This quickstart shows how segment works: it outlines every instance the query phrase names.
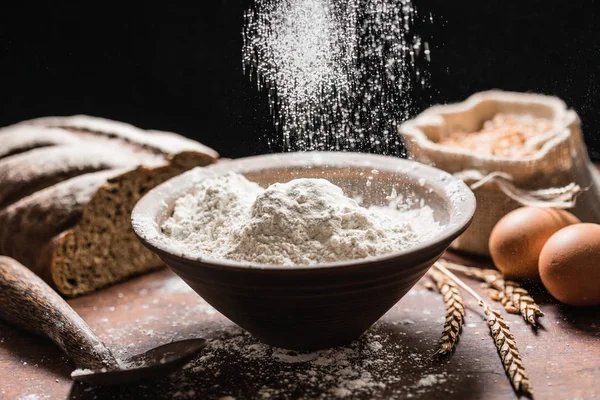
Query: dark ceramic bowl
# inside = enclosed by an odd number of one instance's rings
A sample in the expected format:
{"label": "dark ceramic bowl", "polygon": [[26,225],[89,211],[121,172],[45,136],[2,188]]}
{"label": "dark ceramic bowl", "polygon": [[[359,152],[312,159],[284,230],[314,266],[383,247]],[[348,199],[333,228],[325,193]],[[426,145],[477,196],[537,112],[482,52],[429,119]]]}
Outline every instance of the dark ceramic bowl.
{"label": "dark ceramic bowl", "polygon": [[[475,211],[475,196],[463,182],[440,170],[407,160],[370,154],[316,152],[265,155],[222,162],[208,167],[195,169],[173,178],[155,188],[142,198],[133,211],[132,220],[134,231],[143,243],[162,258],[184,281],[217,310],[266,344],[289,349],[318,349],[347,344],[359,337],[388,310],[404,296],[442,254],[453,240],[467,228]],[[264,186],[297,178],[312,177],[326,178],[341,187],[348,196],[361,196],[365,205],[387,205],[386,198],[394,186],[398,193],[413,196],[434,209],[434,218],[445,226],[436,236],[410,249],[366,259],[327,263],[311,266],[274,266],[190,256],[174,249],[160,229],[162,222],[171,215],[175,199],[191,190],[198,181],[231,172],[235,171]]]}

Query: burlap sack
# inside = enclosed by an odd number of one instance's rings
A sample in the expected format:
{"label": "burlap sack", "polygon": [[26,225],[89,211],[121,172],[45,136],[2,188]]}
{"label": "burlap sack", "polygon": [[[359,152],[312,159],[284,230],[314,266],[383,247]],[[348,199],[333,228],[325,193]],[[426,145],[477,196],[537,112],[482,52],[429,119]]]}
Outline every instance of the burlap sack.
{"label": "burlap sack", "polygon": [[[570,210],[583,221],[600,223],[600,175],[591,163],[582,137],[580,119],[574,111],[568,110],[564,102],[555,97],[534,94],[497,91],[488,91],[475,94],[462,103],[431,107],[415,118],[402,124],[398,129],[404,139],[411,157],[418,161],[436,166],[461,178],[470,185],[477,198],[477,209],[472,225],[453,245],[455,249],[488,256],[488,241],[492,228],[505,214],[521,206],[556,207]],[[553,124],[551,132],[538,136],[530,156],[510,157],[476,153],[472,150],[446,146],[437,143],[449,133],[459,131],[474,132],[480,129],[485,121],[492,119],[498,113],[524,114],[547,119]]]}

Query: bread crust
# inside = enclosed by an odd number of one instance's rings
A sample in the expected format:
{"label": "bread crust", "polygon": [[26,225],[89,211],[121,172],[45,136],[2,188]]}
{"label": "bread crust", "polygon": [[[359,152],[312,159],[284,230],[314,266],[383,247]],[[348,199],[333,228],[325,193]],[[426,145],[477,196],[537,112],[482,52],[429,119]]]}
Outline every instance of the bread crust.
{"label": "bread crust", "polygon": [[81,144],[73,144],[38,148],[8,157],[0,160],[0,210],[22,198],[60,182],[87,173],[111,169],[132,168],[144,161],[136,158],[131,152],[123,151],[118,148],[108,149],[104,151],[99,151],[92,146]]}

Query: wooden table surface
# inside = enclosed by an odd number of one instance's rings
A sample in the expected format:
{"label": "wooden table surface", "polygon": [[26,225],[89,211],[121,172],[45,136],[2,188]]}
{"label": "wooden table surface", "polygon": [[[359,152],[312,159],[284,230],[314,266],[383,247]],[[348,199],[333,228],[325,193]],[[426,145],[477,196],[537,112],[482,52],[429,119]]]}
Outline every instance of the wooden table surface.
{"label": "wooden table surface", "polygon": [[[193,398],[211,399],[296,398],[387,398],[511,399],[516,398],[506,377],[481,311],[476,302],[468,298],[466,324],[455,354],[449,360],[440,360],[433,355],[443,326],[444,308],[440,294],[425,288],[423,279],[349,351],[350,363],[324,364],[311,355],[301,363],[298,356],[259,344],[209,306],[168,269],[128,281],[95,294],[69,301],[73,307],[117,355],[133,354],[169,341],[194,337],[204,337],[213,339],[208,349],[184,369],[160,380],[112,388],[98,388],[73,383],[68,377],[73,367],[67,358],[50,342],[0,322],[0,399],[14,399]],[[517,315],[506,315],[530,375],[537,399],[600,399],[600,308],[571,308],[559,305],[540,289],[532,291],[546,315],[542,320],[543,327],[535,332]],[[361,377],[348,386],[348,380],[339,388],[343,375]],[[482,295],[485,291],[477,282],[464,279]]]}

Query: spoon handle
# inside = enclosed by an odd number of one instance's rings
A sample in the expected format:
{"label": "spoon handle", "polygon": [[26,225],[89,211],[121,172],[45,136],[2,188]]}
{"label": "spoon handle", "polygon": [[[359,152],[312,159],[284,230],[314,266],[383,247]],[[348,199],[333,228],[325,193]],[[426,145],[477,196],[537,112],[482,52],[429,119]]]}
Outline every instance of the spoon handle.
{"label": "spoon handle", "polygon": [[0,256],[0,318],[29,331],[48,337],[57,345],[73,360],[78,368],[95,370],[104,368],[109,369],[118,369],[118,363],[110,351],[100,340],[80,317],[58,294],[36,275],[27,268],[12,258]]}

